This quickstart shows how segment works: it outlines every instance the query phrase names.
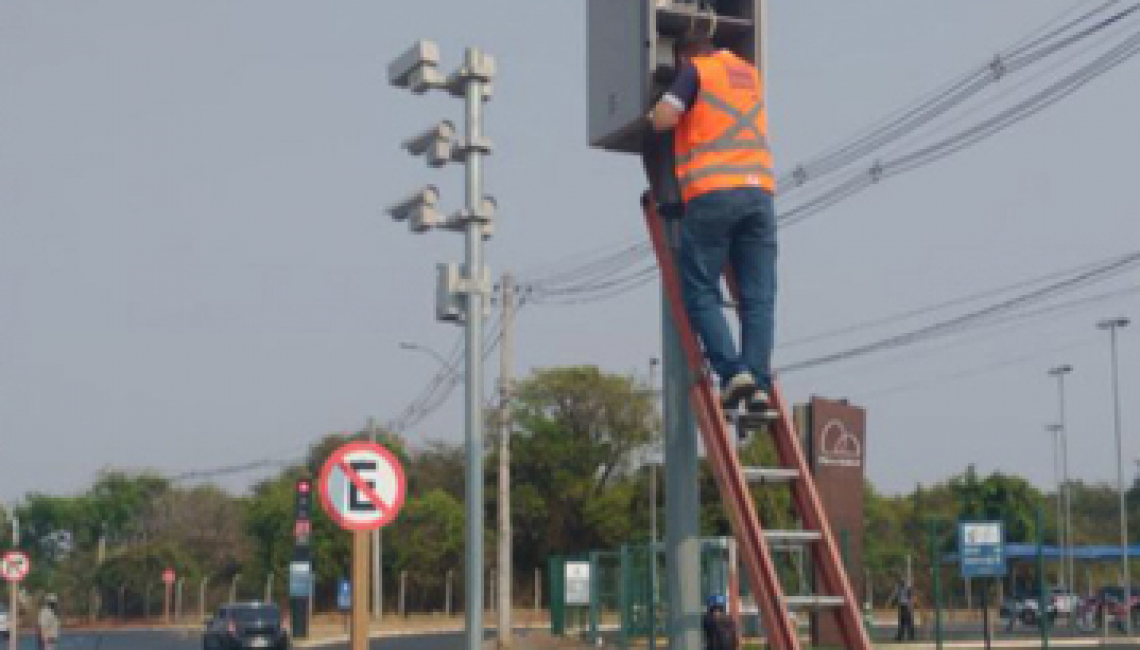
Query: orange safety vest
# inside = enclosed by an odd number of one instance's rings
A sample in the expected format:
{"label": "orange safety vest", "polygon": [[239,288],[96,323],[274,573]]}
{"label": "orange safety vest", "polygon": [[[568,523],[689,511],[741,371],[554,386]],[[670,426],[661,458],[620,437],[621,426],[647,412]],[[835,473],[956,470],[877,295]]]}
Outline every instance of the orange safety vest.
{"label": "orange safety vest", "polygon": [[674,145],[677,177],[684,202],[711,191],[747,187],[759,187],[771,192],[776,191],[772,157],[767,140],[767,120],[760,76],[754,66],[727,50],[720,50],[711,55],[692,58],[699,79],[699,90],[696,100],[675,128]]}

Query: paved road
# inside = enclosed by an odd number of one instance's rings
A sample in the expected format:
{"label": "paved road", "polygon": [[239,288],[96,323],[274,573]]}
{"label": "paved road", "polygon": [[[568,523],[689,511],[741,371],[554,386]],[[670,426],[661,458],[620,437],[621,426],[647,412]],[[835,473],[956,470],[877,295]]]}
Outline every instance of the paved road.
{"label": "paved road", "polygon": [[[183,632],[137,630],[113,632],[83,632],[75,631],[66,633],[59,645],[59,650],[198,650],[202,647],[200,635]],[[464,637],[461,632],[413,637],[390,638],[372,641],[371,648],[378,650],[449,650],[453,648],[460,650],[464,648]],[[20,650],[37,650],[32,636],[22,635]],[[321,646],[335,650],[347,650],[347,643]]]}

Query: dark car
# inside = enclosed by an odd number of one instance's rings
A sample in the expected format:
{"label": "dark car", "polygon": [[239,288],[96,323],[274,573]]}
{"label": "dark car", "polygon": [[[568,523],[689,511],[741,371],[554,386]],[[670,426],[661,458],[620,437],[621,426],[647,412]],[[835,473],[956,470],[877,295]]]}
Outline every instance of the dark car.
{"label": "dark car", "polygon": [[203,637],[203,650],[223,650],[257,648],[265,648],[273,650],[287,650],[290,644],[287,631],[283,628],[280,610],[276,605],[258,602],[232,603],[223,605],[215,616],[206,621]]}

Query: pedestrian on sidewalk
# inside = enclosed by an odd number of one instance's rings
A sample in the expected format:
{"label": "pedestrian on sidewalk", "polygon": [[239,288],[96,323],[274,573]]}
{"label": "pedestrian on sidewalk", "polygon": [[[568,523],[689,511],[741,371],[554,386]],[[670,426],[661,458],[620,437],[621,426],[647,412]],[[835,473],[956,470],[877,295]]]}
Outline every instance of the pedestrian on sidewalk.
{"label": "pedestrian on sidewalk", "polygon": [[47,594],[45,598],[37,619],[37,637],[40,650],[56,650],[60,634],[60,622],[57,611],[58,605],[57,600],[54,594]]}
{"label": "pedestrian on sidewalk", "polygon": [[914,609],[914,594],[913,587],[901,573],[897,579],[896,587],[890,601],[896,604],[898,611],[898,626],[895,641],[915,640]]}
{"label": "pedestrian on sidewalk", "polygon": [[734,621],[726,612],[726,598],[722,595],[714,595],[709,597],[707,610],[702,620],[706,650],[739,650],[739,634]]}

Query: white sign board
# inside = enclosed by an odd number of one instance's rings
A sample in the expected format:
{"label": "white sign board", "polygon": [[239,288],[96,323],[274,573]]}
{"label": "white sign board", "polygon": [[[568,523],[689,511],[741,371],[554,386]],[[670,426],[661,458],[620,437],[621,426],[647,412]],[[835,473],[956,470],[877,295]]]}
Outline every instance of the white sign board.
{"label": "white sign board", "polygon": [[565,567],[565,605],[590,605],[590,562],[578,562],[566,562]]}

